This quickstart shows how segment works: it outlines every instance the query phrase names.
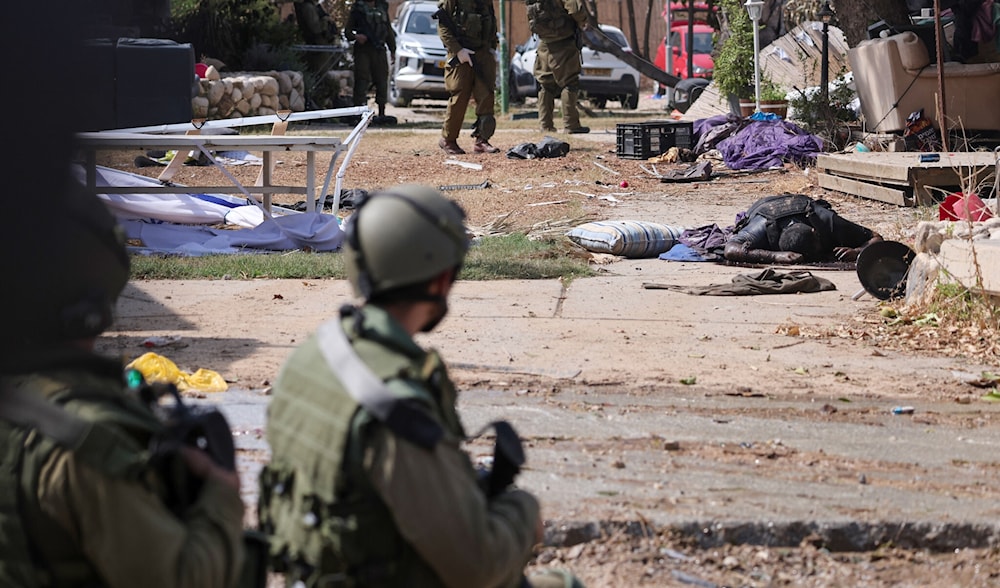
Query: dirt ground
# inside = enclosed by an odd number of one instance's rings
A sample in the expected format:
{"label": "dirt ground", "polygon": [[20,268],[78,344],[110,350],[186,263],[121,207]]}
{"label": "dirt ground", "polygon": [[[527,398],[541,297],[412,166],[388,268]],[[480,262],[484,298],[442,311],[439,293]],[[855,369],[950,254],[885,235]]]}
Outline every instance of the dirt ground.
{"label": "dirt ground", "polygon": [[[793,318],[786,323],[763,326],[750,320],[754,307],[700,298],[703,315],[671,319],[670,326],[691,339],[687,362],[697,362],[698,385],[687,391],[666,384],[679,370],[658,363],[652,349],[642,349],[649,326],[626,322],[609,333],[607,322],[559,336],[541,323],[536,332],[516,330],[518,339],[482,350],[482,363],[534,366],[490,373],[459,365],[453,374],[464,391],[496,391],[559,408],[570,419],[573,414],[642,412],[658,402],[679,402],[680,395],[702,396],[715,404],[704,414],[717,422],[738,416],[794,420],[808,428],[842,421],[880,426],[879,396],[917,398],[944,407],[924,417],[924,427],[995,433],[991,410],[977,406],[979,391],[954,380],[911,378],[926,364],[966,366],[971,372],[999,364],[986,346],[963,344],[961,332],[928,341],[887,332],[874,301],[852,306],[847,299],[854,291],[840,291],[819,308],[800,301],[773,303]],[[640,167],[646,163],[615,157],[615,118],[596,117],[583,121],[594,129],[590,135],[565,137],[572,147],[566,158],[526,161],[505,158],[503,154],[459,156],[459,160],[483,165],[478,171],[444,163],[448,159],[437,147],[441,103],[419,103],[414,109],[390,109],[403,123],[397,128],[370,129],[346,173],[345,188],[375,189],[413,181],[438,186],[491,183],[487,189],[447,191],[467,210],[470,226],[478,233],[521,231],[556,234],[585,219],[648,220],[689,227],[712,223],[726,225],[758,197],[787,191],[827,198],[840,213],[891,238],[906,240],[918,220],[929,217],[932,211],[899,208],[817,188],[810,171],[788,164],[784,169],[750,174],[727,172],[718,161],[714,181],[694,184],[663,184]],[[969,547],[943,552],[886,541],[867,551],[839,551],[817,536],[792,546],[729,544],[708,547],[651,521],[645,528],[642,514],[635,514],[632,526],[607,530],[582,542],[557,538],[562,519],[550,520],[549,545],[540,549],[533,565],[570,567],[588,586],[926,586],[988,586],[1000,582],[1000,558],[995,547]],[[177,361],[228,365],[223,374],[239,388],[263,391],[296,341],[334,309],[316,300],[305,310],[292,292],[315,292],[332,286],[310,283],[249,283],[234,304],[217,304],[182,317],[191,347],[165,350]],[[819,451],[788,449],[779,445],[746,447],[706,443],[686,445],[687,456],[726,467],[762,460],[797,471],[805,462],[819,481],[856,471],[855,465]],[[120,331],[102,343],[104,350],[131,353],[139,336],[177,328],[175,316],[158,323],[152,312],[137,311]],[[615,278],[660,277],[665,261],[595,258],[611,285]],[[582,454],[624,470],[631,439],[612,437],[583,444]],[[953,462],[938,473],[891,472],[872,462],[869,477],[900,475],[908,491],[938,492]],[[581,341],[598,341],[610,334],[618,341],[603,353],[587,350],[580,376],[567,379],[558,374]],[[529,126],[501,121],[493,143],[503,149],[543,138]],[[460,354],[473,337],[460,327],[433,340],[447,358]],[[954,487],[955,501],[996,500],[994,472],[982,472],[991,488]],[[301,181],[305,156],[283,154],[274,172],[280,181]],[[807,347],[826,356],[813,360],[815,379],[808,385],[793,379]],[[160,168],[134,168],[132,153],[103,155],[102,163],[154,176]],[[697,361],[701,336],[724,346],[725,361]],[[194,166],[183,168],[174,181],[195,185],[218,172]],[[273,344],[233,349],[234,330],[246,330],[246,340],[267,339]],[[180,299],[185,283],[157,287],[161,301]],[[878,358],[891,353],[903,373],[878,373]],[[660,103],[643,99],[639,116],[663,118]],[[789,408],[763,408],[747,403],[760,396],[791,403]],[[449,320],[480,316],[472,299]],[[259,167],[231,168],[242,181],[253,181]],[[627,313],[628,303],[609,292],[605,305]],[[834,370],[841,365],[866,364],[861,377]],[[523,300],[517,313],[533,317],[537,302]],[[344,128],[315,126],[306,132],[344,133]],[[665,274],[707,284],[699,273]],[[837,399],[854,399],[854,410],[837,409]],[[839,284],[857,285],[846,272],[835,272]],[[578,447],[561,459],[583,460]],[[698,408],[667,408],[697,417]],[[544,445],[545,435],[530,436],[534,447]],[[279,195],[275,202],[291,204],[299,198]],[[718,319],[699,323],[715,307]],[[812,394],[810,407],[793,403]],[[950,412],[948,406],[970,406],[970,410]],[[586,394],[601,395],[602,401],[580,399]],[[595,519],[604,520],[602,507],[593,509]],[[553,433],[548,444],[568,440]],[[784,350],[778,337],[792,337]],[[473,413],[487,400],[471,402]],[[459,144],[472,147],[465,132]],[[503,330],[502,317],[489,317]],[[755,363],[753,371],[733,367]],[[757,345],[770,350],[764,360]],[[142,293],[126,293],[139,301]]]}

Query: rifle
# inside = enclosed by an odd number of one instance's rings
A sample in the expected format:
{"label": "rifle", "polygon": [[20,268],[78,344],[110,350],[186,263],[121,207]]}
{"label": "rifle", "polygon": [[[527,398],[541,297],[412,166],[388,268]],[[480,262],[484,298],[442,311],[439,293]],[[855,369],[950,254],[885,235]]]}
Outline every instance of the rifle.
{"label": "rifle", "polygon": [[506,421],[496,421],[489,424],[486,428],[493,427],[496,434],[492,467],[488,470],[481,470],[479,479],[480,485],[488,498],[492,498],[498,495],[513,483],[516,476],[525,462],[525,458],[521,441],[513,427]]}
{"label": "rifle", "polygon": [[[459,28],[452,18],[450,14],[442,8],[439,8],[431,17],[440,21],[445,27],[449,31],[461,42],[464,37]],[[484,83],[491,85],[495,85],[495,80],[489,80],[485,78],[474,57],[469,57],[472,61],[471,66],[475,75]],[[457,67],[460,63],[458,57],[454,56],[446,63],[452,67]],[[462,43],[463,47],[466,43]]]}

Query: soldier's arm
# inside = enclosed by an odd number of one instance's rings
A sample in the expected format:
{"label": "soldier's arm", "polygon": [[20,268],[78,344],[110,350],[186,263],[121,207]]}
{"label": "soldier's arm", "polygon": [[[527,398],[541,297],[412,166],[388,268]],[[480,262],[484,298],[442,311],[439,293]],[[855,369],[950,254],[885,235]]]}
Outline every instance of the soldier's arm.
{"label": "soldier's arm", "polygon": [[793,264],[801,262],[804,258],[801,254],[789,251],[774,251],[763,249],[752,249],[747,242],[734,239],[730,239],[725,246],[723,254],[726,260],[747,263],[758,263]]}
{"label": "soldier's arm", "polygon": [[[443,17],[438,17],[437,24],[438,34],[448,53],[455,56],[463,47],[458,37],[449,27],[445,25]],[[453,0],[444,0],[437,6],[443,11],[449,15],[454,15],[455,4]]]}
{"label": "soldier's arm", "polygon": [[586,28],[589,14],[583,1],[584,0],[563,0],[564,7],[580,28]]}
{"label": "soldier's arm", "polygon": [[469,458],[460,448],[457,440],[447,437],[430,451],[396,438],[380,426],[366,455],[366,466],[376,490],[392,512],[399,531],[448,587],[512,585],[530,559],[540,515],[538,502],[528,493],[518,490],[508,491],[489,502],[479,487]]}
{"label": "soldier's arm", "polygon": [[242,529],[243,503],[236,488],[211,477],[206,479],[200,496],[182,521],[171,513],[156,494],[137,482],[111,478],[79,462],[70,452],[56,451],[42,469],[39,482],[38,497],[43,511],[73,536],[110,588],[142,587],[147,588],[203,588],[232,586],[238,581],[243,559]]}
{"label": "soldier's arm", "polygon": [[[360,10],[356,9],[352,6],[348,16],[348,22],[346,27],[345,34],[348,40],[355,41],[364,44],[367,40],[369,33],[365,19]],[[359,39],[357,35],[361,35],[363,38]]]}

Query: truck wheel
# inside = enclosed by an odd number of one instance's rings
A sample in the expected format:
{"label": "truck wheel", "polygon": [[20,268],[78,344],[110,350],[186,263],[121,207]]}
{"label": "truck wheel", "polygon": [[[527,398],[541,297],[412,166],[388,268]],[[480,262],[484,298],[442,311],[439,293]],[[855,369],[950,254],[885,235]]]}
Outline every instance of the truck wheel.
{"label": "truck wheel", "polygon": [[634,110],[638,108],[639,97],[638,93],[631,93],[626,95],[621,99],[621,103],[623,108],[629,110]]}
{"label": "truck wheel", "polygon": [[391,84],[389,90],[389,100],[394,106],[401,107],[405,107],[409,106],[412,100],[412,96],[408,93],[397,90],[395,84]]}

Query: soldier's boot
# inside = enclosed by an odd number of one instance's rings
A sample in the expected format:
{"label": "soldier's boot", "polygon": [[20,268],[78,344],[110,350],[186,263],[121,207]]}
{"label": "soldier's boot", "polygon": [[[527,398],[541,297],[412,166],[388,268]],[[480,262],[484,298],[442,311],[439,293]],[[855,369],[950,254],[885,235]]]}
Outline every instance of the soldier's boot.
{"label": "soldier's boot", "polygon": [[589,133],[589,127],[581,126],[578,107],[578,88],[574,87],[567,87],[562,90],[561,96],[563,115],[563,122],[564,132],[574,134]]}
{"label": "soldier's boot", "polygon": [[540,127],[543,132],[556,132],[553,120],[556,94],[558,93],[558,89],[554,87],[539,86],[538,95],[538,110],[540,123]]}

